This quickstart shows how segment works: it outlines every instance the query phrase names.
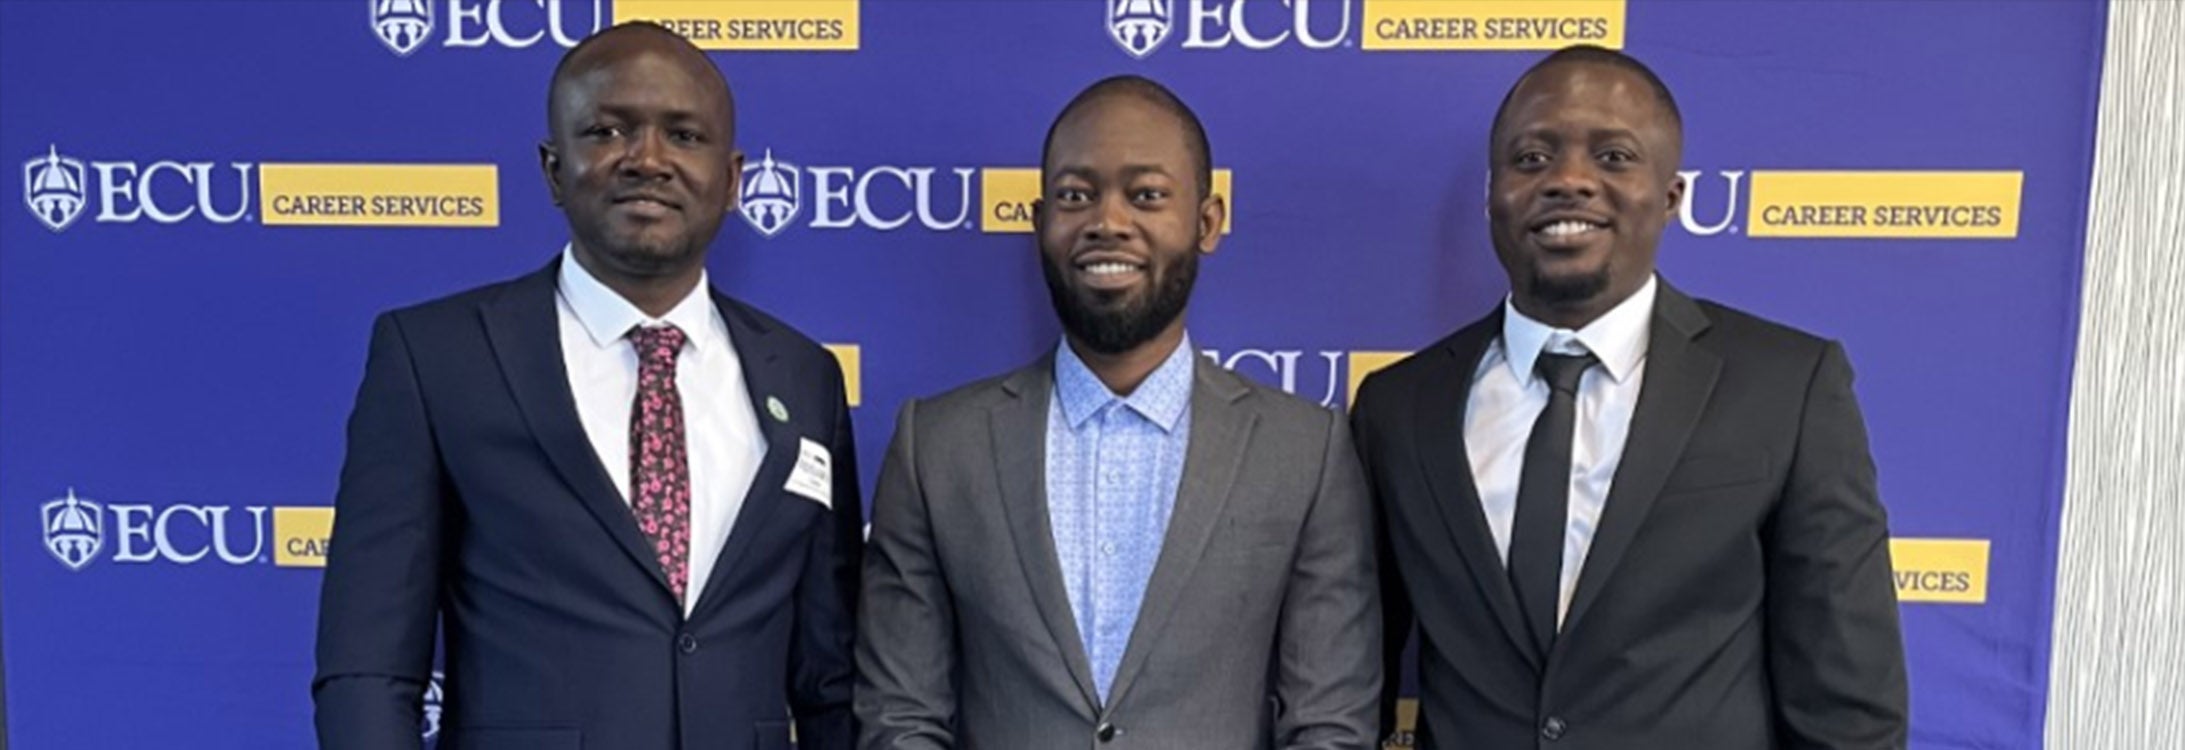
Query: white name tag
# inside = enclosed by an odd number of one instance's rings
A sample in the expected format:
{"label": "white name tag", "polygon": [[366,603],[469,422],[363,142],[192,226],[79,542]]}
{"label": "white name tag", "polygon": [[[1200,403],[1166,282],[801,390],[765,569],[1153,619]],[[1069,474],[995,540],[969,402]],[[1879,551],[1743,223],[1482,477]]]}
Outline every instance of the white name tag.
{"label": "white name tag", "polygon": [[799,454],[785,485],[785,490],[817,502],[831,510],[831,454],[828,448],[808,438],[800,438]]}

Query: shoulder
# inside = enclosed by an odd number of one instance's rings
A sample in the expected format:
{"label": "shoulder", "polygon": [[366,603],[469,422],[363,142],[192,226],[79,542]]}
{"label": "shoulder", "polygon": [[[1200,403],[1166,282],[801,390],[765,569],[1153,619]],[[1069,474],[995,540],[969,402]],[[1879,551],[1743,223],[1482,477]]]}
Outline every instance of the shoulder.
{"label": "shoulder", "polygon": [[899,434],[912,430],[919,436],[950,436],[976,433],[987,429],[994,411],[1005,406],[1028,406],[1019,402],[1028,399],[1037,399],[1039,403],[1031,406],[1044,410],[1051,386],[1044,368],[1051,368],[1050,360],[1044,358],[1015,370],[963,384],[936,394],[906,399],[898,409],[896,427]]}
{"label": "shoulder", "polygon": [[[1489,314],[1466,325],[1407,356],[1366,376],[1354,396],[1353,409],[1387,401],[1385,394],[1412,393],[1423,387],[1448,385],[1471,377],[1478,361],[1458,362],[1461,351],[1481,351],[1499,335],[1500,314]],[[1400,402],[1385,408],[1401,408]],[[1410,399],[1395,399],[1406,403]]]}
{"label": "shoulder", "polygon": [[714,293],[718,313],[730,322],[731,331],[760,331],[766,338],[766,344],[772,353],[803,363],[836,364],[833,354],[817,341],[799,329],[758,308],[726,295]]}
{"label": "shoulder", "polygon": [[1287,432],[1306,433],[1328,433],[1337,427],[1341,420],[1333,410],[1228,370],[1203,357],[1196,363],[1199,388],[1250,412],[1258,418],[1263,426]]}
{"label": "shoulder", "polygon": [[396,321],[405,326],[443,324],[457,319],[476,315],[479,309],[535,287],[543,288],[546,292],[545,299],[551,299],[552,277],[534,273],[474,287],[432,299],[396,308],[383,313],[381,318]]}
{"label": "shoulder", "polygon": [[484,345],[488,337],[489,318],[492,312],[530,306],[542,315],[551,316],[554,297],[553,266],[544,270],[464,290],[382,312],[375,321],[373,337],[393,336],[405,341],[413,351],[467,352]]}
{"label": "shoulder", "polygon": [[1022,398],[1043,398],[1051,388],[1051,375],[1041,370],[1051,369],[1051,361],[1044,357],[1037,361],[1010,371],[962,384],[941,392],[911,400],[921,418],[983,413],[1008,400]]}
{"label": "shoulder", "polygon": [[1837,347],[1835,342],[1807,331],[1749,313],[1712,300],[1694,299],[1693,303],[1708,320],[1708,328],[1693,340],[1696,344],[1715,352],[1727,362],[1756,364],[1770,362],[1810,367],[1831,349]]}

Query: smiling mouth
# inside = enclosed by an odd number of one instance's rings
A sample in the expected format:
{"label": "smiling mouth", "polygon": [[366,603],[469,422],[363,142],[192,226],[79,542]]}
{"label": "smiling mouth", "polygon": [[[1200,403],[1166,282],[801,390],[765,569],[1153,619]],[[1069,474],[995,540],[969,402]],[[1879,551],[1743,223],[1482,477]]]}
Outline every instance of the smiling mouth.
{"label": "smiling mouth", "polygon": [[1095,263],[1079,264],[1079,270],[1092,276],[1108,276],[1129,273],[1143,270],[1140,265],[1124,262],[1108,261]]}
{"label": "smiling mouth", "polygon": [[1072,265],[1086,285],[1092,288],[1102,290],[1115,290],[1129,287],[1139,282],[1144,276],[1146,268],[1144,264],[1122,260],[1100,259],[1076,263]]}
{"label": "smiling mouth", "polygon": [[617,205],[657,210],[679,210],[679,206],[664,199],[651,196],[638,195],[617,198],[612,202]]}
{"label": "smiling mouth", "polygon": [[1569,247],[1586,243],[1605,233],[1608,228],[1606,224],[1580,219],[1560,219],[1539,224],[1531,229],[1530,233],[1539,244],[1551,247]]}

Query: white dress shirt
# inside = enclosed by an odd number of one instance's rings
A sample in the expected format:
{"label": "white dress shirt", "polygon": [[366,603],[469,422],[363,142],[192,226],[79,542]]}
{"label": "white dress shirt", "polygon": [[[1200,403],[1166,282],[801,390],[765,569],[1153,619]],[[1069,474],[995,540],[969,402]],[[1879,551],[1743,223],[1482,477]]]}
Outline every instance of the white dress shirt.
{"label": "white dress shirt", "polygon": [[595,452],[626,504],[630,502],[631,418],[638,378],[639,357],[628,334],[636,326],[676,325],[688,339],[677,360],[676,385],[683,405],[692,496],[689,570],[684,607],[686,617],[697,604],[767,449],[749,396],[740,360],[702,274],[697,286],[661,319],[652,318],[591,275],[566,248],[559,268],[558,321],[564,364],[581,422]]}
{"label": "white dress shirt", "polygon": [[1583,373],[1578,392],[1566,530],[1557,609],[1558,626],[1566,614],[1624,450],[1631,419],[1643,382],[1657,282],[1651,277],[1637,292],[1579,331],[1556,328],[1523,315],[1506,298],[1502,334],[1496,345],[1488,349],[1473,376],[1464,426],[1468,457],[1483,510],[1499,553],[1507,563],[1519,481],[1533,424],[1548,402],[1550,387],[1533,369],[1542,351],[1560,354],[1592,353],[1601,363]]}

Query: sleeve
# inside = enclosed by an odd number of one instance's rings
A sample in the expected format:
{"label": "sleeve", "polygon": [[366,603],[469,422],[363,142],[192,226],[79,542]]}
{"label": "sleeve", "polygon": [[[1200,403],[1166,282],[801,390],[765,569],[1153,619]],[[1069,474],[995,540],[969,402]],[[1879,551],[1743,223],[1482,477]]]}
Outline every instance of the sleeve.
{"label": "sleeve", "polygon": [[346,454],[335,505],[337,513],[321,595],[316,653],[317,671],[312,686],[320,747],[336,750],[421,747],[421,698],[431,670],[443,556],[443,508],[451,496],[401,321],[389,313],[375,321],[365,374],[349,421]]}
{"label": "sleeve", "polygon": [[1371,490],[1377,485],[1370,479],[1376,465],[1376,431],[1366,405],[1379,403],[1381,399],[1367,396],[1380,393],[1377,376],[1369,375],[1358,392],[1351,409],[1351,425],[1361,466],[1368,476],[1369,495],[1373,495],[1376,555],[1383,617],[1381,665],[1384,677],[1378,710],[1379,738],[1384,742],[1392,740],[1398,729],[1397,711],[1402,683],[1403,657],[1413,634],[1414,612],[1401,578],[1389,532],[1392,511],[1387,498],[1378,496]]}
{"label": "sleeve", "polygon": [[938,749],[954,747],[956,632],[954,611],[935,546],[932,521],[917,467],[916,401],[910,401],[900,409],[894,435],[880,473],[874,497],[873,526],[864,574],[861,605],[863,610],[856,647],[858,680],[855,703],[862,730],[859,747],[863,750]]}
{"label": "sleeve", "polygon": [[1879,499],[1865,428],[1852,388],[1852,371],[1840,347],[1831,341],[1821,355],[1809,387],[1784,495],[1765,528],[1768,656],[1780,737],[1785,748],[1838,750],[1904,748],[1908,740],[1908,688],[1889,551],[1886,515]]}
{"label": "sleeve", "polygon": [[815,535],[798,585],[796,627],[790,662],[789,693],[800,747],[812,750],[850,750],[857,734],[850,701],[854,683],[852,644],[855,633],[857,586],[863,550],[863,511],[852,426],[840,365],[830,356],[824,358],[829,372],[836,417],[829,446],[831,482],[830,527],[822,534]]}
{"label": "sleeve", "polygon": [[1275,721],[1277,743],[1284,748],[1328,750],[1377,747],[1376,711],[1382,691],[1382,621],[1372,513],[1363,476],[1344,420],[1330,413],[1316,496],[1304,522],[1280,615],[1275,691],[1283,709]]}

